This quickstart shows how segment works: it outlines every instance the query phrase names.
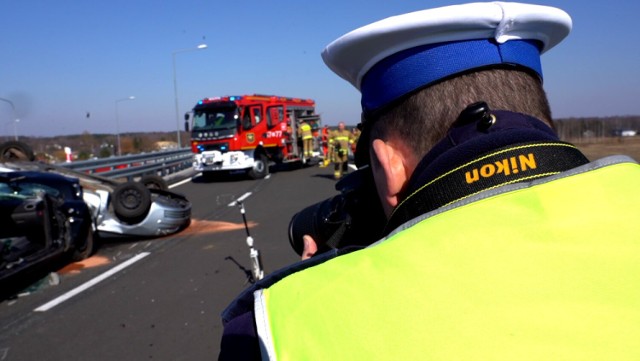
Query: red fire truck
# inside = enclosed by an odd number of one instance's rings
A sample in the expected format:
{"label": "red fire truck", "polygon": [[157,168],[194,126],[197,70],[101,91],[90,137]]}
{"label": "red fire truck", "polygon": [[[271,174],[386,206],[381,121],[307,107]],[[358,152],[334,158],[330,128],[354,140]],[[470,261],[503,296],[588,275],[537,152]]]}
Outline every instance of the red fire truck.
{"label": "red fire truck", "polygon": [[[302,145],[297,132],[298,126],[303,119],[311,125],[316,140],[320,129],[320,117],[315,112],[315,104],[314,100],[278,96],[252,94],[254,95],[229,96],[206,98],[199,101],[190,113],[185,114],[185,128],[189,131],[188,121],[191,117],[191,148],[194,155],[194,169],[208,176],[221,171],[238,171],[247,172],[250,177],[256,179],[265,177],[269,171],[269,165],[273,163],[303,162],[312,163],[302,157]],[[314,141],[314,163],[320,154],[318,142]]]}

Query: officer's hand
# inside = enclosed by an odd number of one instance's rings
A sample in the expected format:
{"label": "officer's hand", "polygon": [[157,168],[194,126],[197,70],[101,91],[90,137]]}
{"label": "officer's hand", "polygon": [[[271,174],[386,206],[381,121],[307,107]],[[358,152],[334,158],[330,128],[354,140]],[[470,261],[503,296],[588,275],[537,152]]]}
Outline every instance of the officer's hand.
{"label": "officer's hand", "polygon": [[304,245],[302,254],[301,259],[304,260],[311,258],[317,251],[318,250],[317,245],[315,241],[312,237],[308,235],[304,235],[303,238],[303,243]]}

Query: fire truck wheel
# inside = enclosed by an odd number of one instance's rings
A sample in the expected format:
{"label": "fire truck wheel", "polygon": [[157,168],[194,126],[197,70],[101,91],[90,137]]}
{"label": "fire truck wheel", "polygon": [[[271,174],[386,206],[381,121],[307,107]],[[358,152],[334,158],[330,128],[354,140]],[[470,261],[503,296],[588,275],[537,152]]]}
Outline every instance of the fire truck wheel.
{"label": "fire truck wheel", "polygon": [[0,156],[2,161],[31,161],[35,160],[35,157],[32,148],[23,142],[17,141],[8,141],[0,144]]}
{"label": "fire truck wheel", "polygon": [[161,177],[157,175],[146,175],[142,177],[141,178],[139,182],[141,183],[146,187],[152,189],[168,190],[168,186],[166,181]]}
{"label": "fire truck wheel", "polygon": [[267,157],[264,155],[258,155],[255,160],[253,168],[248,172],[249,176],[253,179],[260,179],[265,177],[269,172],[269,167]]}
{"label": "fire truck wheel", "polygon": [[150,192],[142,183],[136,182],[128,182],[118,185],[113,192],[113,204],[115,216],[123,222],[130,224],[135,224],[140,222],[146,217],[151,205],[151,196]]}

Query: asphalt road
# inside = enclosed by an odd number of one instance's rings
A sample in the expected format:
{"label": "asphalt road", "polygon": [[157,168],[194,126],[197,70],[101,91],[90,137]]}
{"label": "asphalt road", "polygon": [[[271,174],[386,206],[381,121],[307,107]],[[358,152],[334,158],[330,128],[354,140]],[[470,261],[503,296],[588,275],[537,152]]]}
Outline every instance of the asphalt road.
{"label": "asphalt road", "polygon": [[337,194],[331,168],[312,167],[288,171],[279,171],[262,180],[249,180],[239,177],[208,181],[196,177],[171,189],[187,196],[193,205],[192,222],[189,228],[173,236],[149,240],[106,241],[91,259],[61,268],[25,288],[18,297],[0,301],[0,360],[209,360],[217,358],[222,330],[220,314],[233,298],[248,286],[249,254],[243,220],[238,206],[228,206],[237,198],[250,193],[244,204],[254,245],[261,253],[266,274],[299,260],[289,244],[287,230],[292,216],[303,208]]}

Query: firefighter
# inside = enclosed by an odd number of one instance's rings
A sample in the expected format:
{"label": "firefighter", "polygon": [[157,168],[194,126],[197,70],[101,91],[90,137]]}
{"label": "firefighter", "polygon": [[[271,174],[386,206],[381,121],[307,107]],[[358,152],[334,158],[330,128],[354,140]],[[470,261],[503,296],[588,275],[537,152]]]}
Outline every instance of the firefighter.
{"label": "firefighter", "polygon": [[312,155],[313,145],[313,140],[312,129],[308,122],[301,120],[298,126],[298,137],[302,140],[303,150],[303,163],[307,162],[311,159]]}
{"label": "firefighter", "polygon": [[327,167],[330,162],[331,155],[330,154],[329,138],[330,134],[329,129],[327,125],[324,125],[321,131],[321,137],[320,141],[322,149],[323,156],[323,160],[320,164],[319,166],[322,167]]}
{"label": "firefighter", "polygon": [[334,176],[336,180],[341,178],[344,174],[348,173],[348,160],[349,150],[354,142],[354,137],[351,131],[347,130],[344,122],[339,122],[338,129],[333,131],[329,141],[333,148]]}
{"label": "firefighter", "polygon": [[356,144],[357,144],[360,137],[361,131],[358,127],[354,127],[352,130],[354,141],[351,147],[352,152],[354,155],[355,157],[356,149]]}
{"label": "firefighter", "polygon": [[[640,360],[638,344],[640,299],[635,285],[640,279],[640,245],[638,234],[640,165],[629,157],[613,156],[591,162],[575,147],[560,140],[553,130],[550,106],[543,88],[539,55],[561,42],[571,30],[571,18],[559,8],[518,3],[490,2],[451,6],[395,16],[353,31],[331,44],[322,54],[328,66],[361,91],[364,121],[355,163],[373,178],[376,190],[368,195],[379,199],[388,220],[380,240],[363,249],[335,249],[273,274],[233,303],[223,317],[226,323],[221,355],[237,360],[242,352],[256,352],[256,358],[279,360],[550,360]],[[304,256],[312,252],[314,240],[306,236]],[[225,346],[235,347],[235,354],[225,352]]]}

